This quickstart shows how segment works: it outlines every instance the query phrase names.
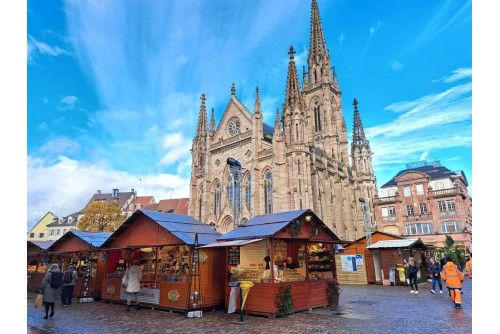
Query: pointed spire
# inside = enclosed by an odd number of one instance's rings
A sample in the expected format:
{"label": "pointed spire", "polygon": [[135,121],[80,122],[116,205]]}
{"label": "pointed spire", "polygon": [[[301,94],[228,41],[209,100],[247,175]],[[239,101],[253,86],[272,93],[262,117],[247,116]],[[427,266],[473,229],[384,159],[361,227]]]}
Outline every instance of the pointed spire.
{"label": "pointed spire", "polygon": [[358,108],[358,101],[354,98],[353,102],[354,108],[354,119],[352,143],[352,147],[365,145],[368,141],[366,139],[360,115]]}
{"label": "pointed spire", "polygon": [[309,57],[317,64],[327,53],[326,43],[324,38],[319,11],[318,5],[316,0],[312,1],[311,15],[310,48],[309,53]]}
{"label": "pointed spire", "polygon": [[199,98],[202,100],[200,110],[197,127],[195,139],[198,140],[204,141],[206,139],[207,133],[207,122],[206,109],[205,104],[206,98],[204,93],[201,94],[203,95]]}
{"label": "pointed spire", "polygon": [[234,81],[232,84],[231,91],[231,95],[234,96],[235,96],[235,90],[236,92]]}
{"label": "pointed spire", "polygon": [[295,52],[292,45],[290,47],[290,51],[287,53],[290,54],[290,58],[288,70],[287,83],[285,101],[285,106],[293,109],[296,105],[303,106],[303,100],[302,95],[300,89],[297,72],[294,60],[294,56]]}
{"label": "pointed spire", "polygon": [[254,105],[254,114],[258,119],[261,115],[261,105],[259,93],[259,89],[257,85],[256,90],[256,97]]}
{"label": "pointed spire", "polygon": [[214,112],[214,108],[211,109],[211,114],[210,129],[210,133],[212,136],[215,132],[215,121]]}
{"label": "pointed spire", "polygon": [[277,106],[276,110],[275,121],[275,134],[276,132],[277,131],[281,132],[279,113],[279,109]]}
{"label": "pointed spire", "polygon": [[336,72],[335,67],[331,67],[333,68],[333,82],[334,86],[338,87],[338,82]]}

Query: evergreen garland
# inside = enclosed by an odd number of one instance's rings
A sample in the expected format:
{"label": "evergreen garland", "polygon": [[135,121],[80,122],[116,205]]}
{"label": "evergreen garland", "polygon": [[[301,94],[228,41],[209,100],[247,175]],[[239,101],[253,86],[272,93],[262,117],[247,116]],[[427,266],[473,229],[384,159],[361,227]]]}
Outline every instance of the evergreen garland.
{"label": "evergreen garland", "polygon": [[338,305],[339,297],[340,293],[340,289],[337,282],[333,281],[331,281],[327,283],[327,295],[328,305]]}
{"label": "evergreen garland", "polygon": [[276,312],[276,316],[282,318],[292,314],[294,306],[294,301],[291,295],[291,286],[289,285],[285,286],[282,282],[280,285],[278,292],[275,297],[275,301],[278,309]]}
{"label": "evergreen garland", "polygon": [[291,237],[295,238],[296,237],[300,234],[301,229],[301,225],[300,221],[296,220],[295,220],[290,223],[289,228]]}

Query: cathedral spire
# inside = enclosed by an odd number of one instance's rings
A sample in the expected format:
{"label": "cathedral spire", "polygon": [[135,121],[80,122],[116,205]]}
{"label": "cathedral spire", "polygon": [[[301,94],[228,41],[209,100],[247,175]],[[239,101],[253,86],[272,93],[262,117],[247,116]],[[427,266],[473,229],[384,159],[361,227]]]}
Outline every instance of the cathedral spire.
{"label": "cathedral spire", "polygon": [[258,119],[261,115],[261,104],[259,94],[259,89],[260,88],[256,87],[256,97],[254,105],[254,114]]}
{"label": "cathedral spire", "polygon": [[289,107],[292,111],[295,106],[303,106],[303,100],[302,95],[300,89],[297,72],[294,60],[294,56],[295,52],[292,45],[290,46],[290,50],[288,53],[290,56],[288,71],[286,92],[285,101],[285,107]]}
{"label": "cathedral spire", "polygon": [[201,103],[200,111],[198,121],[196,133],[195,138],[195,140],[205,141],[207,134],[207,120],[206,109],[205,104],[206,98],[204,93],[203,92],[200,98],[202,102]]}
{"label": "cathedral spire", "polygon": [[214,108],[211,109],[211,113],[210,130],[210,134],[212,137],[215,132],[215,121],[214,112]]}
{"label": "cathedral spire", "polygon": [[368,142],[366,139],[359,111],[357,105],[358,107],[358,101],[354,98],[353,102],[354,108],[354,117],[353,134],[352,145],[353,147],[366,145]]}
{"label": "cathedral spire", "polygon": [[327,50],[323,32],[321,22],[318,5],[316,0],[312,0],[311,16],[310,47],[309,54],[309,58],[315,62],[315,63],[319,63],[325,56],[328,52]]}
{"label": "cathedral spire", "polygon": [[281,134],[280,120],[279,115],[279,108],[276,108],[275,124],[274,131],[275,134]]}

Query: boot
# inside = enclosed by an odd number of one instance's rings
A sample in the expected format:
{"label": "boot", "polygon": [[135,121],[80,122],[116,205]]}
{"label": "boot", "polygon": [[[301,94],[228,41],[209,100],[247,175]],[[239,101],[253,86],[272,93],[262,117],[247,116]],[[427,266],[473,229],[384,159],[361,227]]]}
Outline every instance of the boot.
{"label": "boot", "polygon": [[130,311],[130,305],[127,305],[126,311]]}

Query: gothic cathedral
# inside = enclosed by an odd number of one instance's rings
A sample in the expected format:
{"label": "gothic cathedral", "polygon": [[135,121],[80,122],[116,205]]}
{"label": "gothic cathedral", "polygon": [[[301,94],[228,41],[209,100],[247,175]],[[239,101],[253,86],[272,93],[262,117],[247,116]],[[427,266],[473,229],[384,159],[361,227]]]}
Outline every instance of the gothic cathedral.
{"label": "gothic cathedral", "polygon": [[258,87],[252,114],[236,97],[236,90],[233,83],[229,102],[220,122],[216,127],[213,108],[211,112],[210,126],[208,126],[205,95],[201,95],[201,107],[195,136],[192,147],[192,169],[190,187],[189,215],[214,226],[220,233],[226,233],[234,228],[233,211],[236,187],[230,167],[226,162],[228,157],[238,160],[242,166],[240,223],[244,223],[253,216],[294,210],[311,209],[343,240],[354,240],[365,235],[363,215],[359,198],[364,198],[370,205],[370,214],[372,225],[375,220],[372,205],[374,196],[377,192],[369,143],[365,136],[356,100],[354,100],[354,128],[349,161],[347,130],[342,110],[341,95],[335,70],[331,63],[322,28],[317,1],[312,0],[310,46],[308,54],[307,73],[304,65],[301,89],[294,60],[294,50],[291,46],[285,97],[281,112],[281,120],[277,109],[273,127],[263,122]]}

